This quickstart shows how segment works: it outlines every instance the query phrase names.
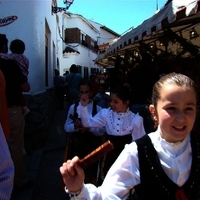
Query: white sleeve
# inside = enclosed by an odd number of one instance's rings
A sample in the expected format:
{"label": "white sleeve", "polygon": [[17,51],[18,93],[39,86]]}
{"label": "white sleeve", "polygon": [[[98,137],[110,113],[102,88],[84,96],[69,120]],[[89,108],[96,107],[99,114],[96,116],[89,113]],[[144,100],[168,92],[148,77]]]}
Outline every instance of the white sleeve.
{"label": "white sleeve", "polygon": [[[96,135],[97,136],[102,136],[106,131],[106,130],[104,126],[100,127],[92,127],[91,126],[90,131]],[[99,106],[97,106],[97,113],[99,113],[100,112],[102,108]]]}
{"label": "white sleeve", "polygon": [[134,124],[134,127],[132,131],[132,137],[133,141],[140,138],[144,135],[146,134],[143,123],[143,118],[138,114],[137,113],[134,117],[134,122],[133,120]]}
{"label": "white sleeve", "polygon": [[74,115],[74,108],[75,104],[74,104],[70,106],[67,116],[67,118],[64,125],[64,130],[67,132],[74,132],[75,131],[74,127],[74,123],[72,119],[69,118],[70,114]]}
{"label": "white sleeve", "polygon": [[91,184],[85,184],[82,189],[81,193],[75,198],[78,200],[101,200],[108,199],[123,200],[128,199],[129,193],[130,190],[134,188],[134,186],[139,184],[140,183],[140,179],[139,166],[138,159],[137,146],[134,141],[133,143],[129,144],[126,145],[124,149],[110,169],[107,174],[102,185],[102,186],[97,187]]}
{"label": "white sleeve", "polygon": [[82,126],[89,127],[100,127],[105,126],[106,122],[107,118],[106,120],[105,114],[107,109],[101,109],[100,112],[98,112],[95,116],[91,117],[88,114],[87,106],[84,106],[80,105],[77,107],[77,111],[80,116],[82,124],[84,125]]}

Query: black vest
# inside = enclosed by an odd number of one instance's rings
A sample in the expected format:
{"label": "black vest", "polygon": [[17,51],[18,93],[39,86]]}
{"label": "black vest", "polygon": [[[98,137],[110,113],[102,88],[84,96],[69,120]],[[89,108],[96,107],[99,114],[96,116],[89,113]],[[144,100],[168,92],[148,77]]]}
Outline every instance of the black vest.
{"label": "black vest", "polygon": [[[77,132],[73,132],[69,138],[67,144],[67,146],[65,156],[65,160],[73,158],[74,156],[78,156],[81,159],[101,145],[102,145],[102,136],[97,136],[91,132],[90,131],[86,131],[82,132],[83,131],[79,131]],[[85,174],[85,183],[91,183],[96,184],[97,182],[97,177],[98,171],[99,161],[96,161],[84,170]],[[78,118],[77,109],[79,102],[76,102],[74,106],[74,118]],[[93,105],[92,116],[94,116],[97,112],[97,106],[93,101]]]}
{"label": "black vest", "polygon": [[[68,145],[67,143],[68,148],[67,153],[67,159],[70,159],[74,157],[75,156],[79,156],[79,158],[83,158],[85,156],[90,153],[102,144],[102,138],[103,137],[94,135],[93,133],[88,131],[83,131],[85,132],[80,131],[76,132],[76,131],[71,134],[69,139],[68,140]],[[77,118],[78,118],[77,109],[79,102],[76,102],[74,108],[74,117]],[[97,112],[97,106],[93,101],[93,105],[92,116],[94,116]]]}
{"label": "black vest", "polygon": [[182,187],[180,187],[173,182],[165,173],[162,167],[156,151],[148,135],[146,135],[136,141],[138,148],[138,154],[140,170],[140,177],[141,183],[134,188],[136,192],[139,200],[177,200],[176,196],[178,190],[182,190],[187,198],[190,200],[200,200],[200,138],[197,134],[193,133],[191,135],[192,159],[191,172],[188,179]]}

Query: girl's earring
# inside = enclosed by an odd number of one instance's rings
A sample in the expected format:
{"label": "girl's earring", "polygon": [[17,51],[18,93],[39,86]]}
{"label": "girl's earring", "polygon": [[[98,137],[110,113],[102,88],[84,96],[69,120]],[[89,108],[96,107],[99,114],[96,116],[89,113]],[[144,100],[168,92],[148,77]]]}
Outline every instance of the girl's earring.
{"label": "girl's earring", "polygon": [[157,129],[158,125],[158,122],[157,117],[154,116],[153,118],[154,120],[154,129]]}

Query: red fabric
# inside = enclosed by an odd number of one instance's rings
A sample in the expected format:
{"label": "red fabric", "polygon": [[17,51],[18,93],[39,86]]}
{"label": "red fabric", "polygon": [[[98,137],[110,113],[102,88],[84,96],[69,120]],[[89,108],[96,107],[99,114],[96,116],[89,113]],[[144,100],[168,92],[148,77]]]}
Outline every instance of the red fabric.
{"label": "red fabric", "polygon": [[183,189],[179,189],[178,191],[177,189],[176,196],[176,200],[188,200],[188,199],[185,195]]}
{"label": "red fabric", "polygon": [[10,136],[9,120],[8,113],[7,100],[6,102],[5,87],[6,87],[5,83],[5,79],[3,74],[0,70],[0,120],[4,133],[6,140],[8,140]]}

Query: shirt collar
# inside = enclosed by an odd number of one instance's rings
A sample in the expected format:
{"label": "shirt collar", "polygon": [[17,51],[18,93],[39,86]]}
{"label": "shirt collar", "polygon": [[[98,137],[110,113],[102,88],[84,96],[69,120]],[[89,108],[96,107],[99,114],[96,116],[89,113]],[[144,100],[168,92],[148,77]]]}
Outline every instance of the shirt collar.
{"label": "shirt collar", "polygon": [[183,141],[175,143],[172,143],[168,142],[160,136],[160,132],[159,127],[157,131],[156,131],[159,136],[158,137],[157,144],[155,145],[160,146],[161,149],[166,152],[171,156],[176,157],[180,155],[184,151],[189,148],[191,149],[191,146],[189,145],[190,139],[190,134],[188,134],[188,135]]}

